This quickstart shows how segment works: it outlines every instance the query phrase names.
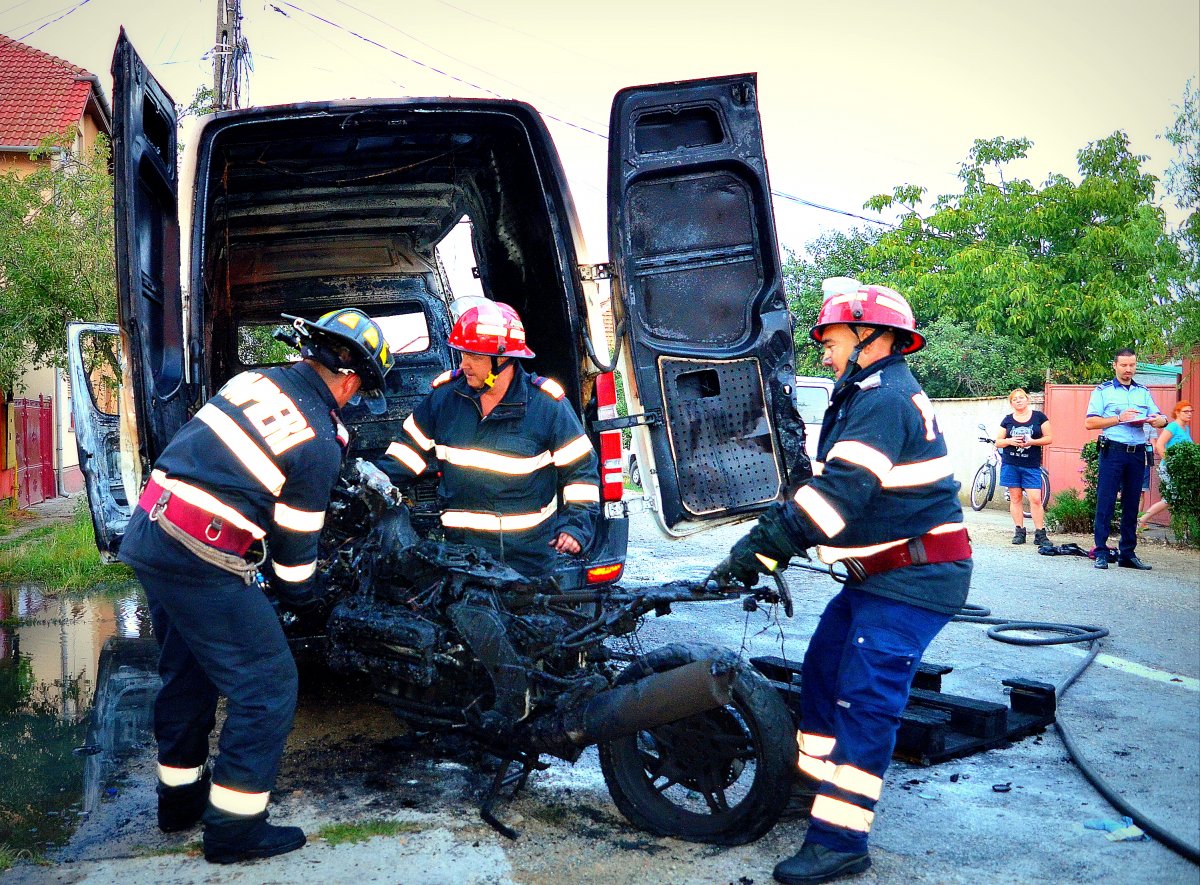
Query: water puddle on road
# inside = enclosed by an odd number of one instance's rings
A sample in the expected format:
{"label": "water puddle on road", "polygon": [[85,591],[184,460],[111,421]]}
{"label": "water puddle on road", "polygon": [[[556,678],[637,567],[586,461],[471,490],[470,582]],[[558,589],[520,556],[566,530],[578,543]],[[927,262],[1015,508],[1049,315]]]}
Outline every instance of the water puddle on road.
{"label": "water puddle on road", "polygon": [[122,754],[151,739],[151,704],[158,685],[153,665],[156,656],[145,599],[136,581],[114,585],[87,595],[46,593],[36,585],[0,586],[0,846],[17,855],[41,855],[68,840],[82,814],[90,813],[104,797],[105,788]]}

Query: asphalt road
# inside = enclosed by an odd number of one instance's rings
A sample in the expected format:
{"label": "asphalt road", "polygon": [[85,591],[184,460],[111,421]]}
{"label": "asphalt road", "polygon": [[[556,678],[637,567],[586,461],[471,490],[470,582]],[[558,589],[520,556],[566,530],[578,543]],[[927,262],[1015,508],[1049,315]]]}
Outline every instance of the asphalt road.
{"label": "asphalt road", "polygon": [[[132,760],[115,796],[96,811],[52,867],[15,867],[0,882],[116,883],[313,881],[358,883],[605,883],[768,883],[774,862],[796,850],[806,822],[786,819],[755,844],[724,850],[651,837],[625,823],[607,795],[593,751],[573,767],[560,762],[533,777],[523,794],[500,809],[500,816],[523,834],[512,843],[478,822],[476,806],[489,778],[473,756],[405,744],[404,729],[365,695],[329,688],[305,692],[272,807],[274,819],[304,826],[310,836],[330,821],[399,820],[407,827],[401,835],[336,846],[317,839],[302,851],[266,861],[225,868],[210,867],[194,853],[199,831],[167,838],[154,829],[151,750]],[[1096,570],[1084,559],[1039,556],[1033,546],[1013,547],[1006,513],[967,513],[977,557],[970,601],[1008,618],[1101,625],[1112,630],[1100,656],[1061,702],[1060,714],[1093,766],[1139,809],[1192,845],[1200,844],[1200,555],[1157,546],[1138,550],[1155,571]],[[1070,763],[1059,737],[1050,731],[1004,748],[926,768],[897,763],[890,769],[872,836],[874,868],[856,881],[867,883],[1200,883],[1199,869],[1153,841],[1111,842],[1084,822],[1119,816]],[[738,603],[688,604],[645,624],[640,637],[646,647],[687,638],[797,659],[835,585],[828,578],[792,569],[796,617],[781,623],[762,611],[746,616]],[[943,683],[947,691],[1005,703],[1001,680],[1016,675],[1059,684],[1082,662],[1083,650],[1067,646],[1021,648],[989,640],[980,625],[950,624],[935,641],[925,659],[954,667]],[[692,540],[665,541],[642,515],[633,522],[627,584],[703,576],[746,527],[721,528]]]}

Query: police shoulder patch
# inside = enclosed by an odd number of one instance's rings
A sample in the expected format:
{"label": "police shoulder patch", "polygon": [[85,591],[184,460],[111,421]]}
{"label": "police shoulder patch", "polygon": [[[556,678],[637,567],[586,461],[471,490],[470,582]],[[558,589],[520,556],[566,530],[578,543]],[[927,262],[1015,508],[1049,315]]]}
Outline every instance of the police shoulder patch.
{"label": "police shoulder patch", "polygon": [[565,390],[560,384],[552,379],[539,376],[534,376],[533,383],[556,400],[562,400],[565,396]]}
{"label": "police shoulder patch", "polygon": [[459,374],[459,370],[447,370],[436,377],[431,383],[431,388],[436,388],[446,383],[451,380]]}

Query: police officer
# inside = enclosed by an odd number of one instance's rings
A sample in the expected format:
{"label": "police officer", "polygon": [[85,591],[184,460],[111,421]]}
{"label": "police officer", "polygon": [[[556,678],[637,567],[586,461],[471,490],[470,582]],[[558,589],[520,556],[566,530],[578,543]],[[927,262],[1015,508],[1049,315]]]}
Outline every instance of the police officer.
{"label": "police officer", "polygon": [[820,432],[817,475],[766,511],[749,534],[737,542],[712,577],[754,584],[758,574],[785,569],[790,557],[815,545],[823,562],[843,564],[849,577],[822,615],[803,660],[798,764],[814,796],[809,827],[800,852],[776,865],[774,877],[783,883],[817,883],[868,869],[868,836],[913,676],[925,648],[966,600],[972,567],[971,553],[947,448],[929,401],[903,359],[925,345],[907,301],[891,288],[836,277],[824,282],[825,299],[811,334],[838,379]]}
{"label": "police officer", "polygon": [[1114,378],[1096,387],[1090,397],[1084,425],[1087,430],[1103,430],[1098,440],[1099,457],[1096,512],[1094,525],[1095,567],[1102,570],[1110,567],[1107,544],[1118,491],[1121,495],[1122,511],[1118,563],[1120,567],[1148,570],[1153,568],[1136,557],[1137,511],[1147,462],[1145,423],[1159,429],[1167,425],[1167,420],[1154,402],[1147,388],[1133,380],[1137,362],[1134,350],[1122,349],[1115,355],[1113,363]]}
{"label": "police officer", "polygon": [[[267,806],[295,709],[298,675],[275,609],[258,586],[257,566],[264,561],[273,573],[272,588],[283,606],[303,615],[322,608],[321,591],[314,582],[319,534],[349,437],[337,411],[356,396],[367,395],[378,403],[393,360],[380,328],[362,311],[342,308],[311,322],[292,317],[303,360],[285,367],[248,371],[234,377],[174,436],[158,460],[131,519],[119,557],[133,567],[146,592],[160,653],[161,689],[155,703],[155,731],[158,747],[158,824],[165,833],[187,829],[204,817],[203,851],[209,862],[226,863],[281,854],[305,845],[301,829],[267,824]],[[227,715],[214,765],[208,762],[209,735],[214,726],[218,695],[227,697]]]}
{"label": "police officer", "polygon": [[407,480],[435,467],[440,471],[441,521],[449,540],[479,546],[528,577],[547,573],[561,554],[578,555],[591,543],[599,510],[599,479],[595,452],[559,382],[526,372],[519,361],[535,356],[526,341],[523,323],[513,307],[481,298],[469,298],[453,305],[457,316],[448,343],[461,354],[459,370],[445,372],[433,382],[433,389],[404,422],[404,436],[389,446],[383,468],[397,480]]}

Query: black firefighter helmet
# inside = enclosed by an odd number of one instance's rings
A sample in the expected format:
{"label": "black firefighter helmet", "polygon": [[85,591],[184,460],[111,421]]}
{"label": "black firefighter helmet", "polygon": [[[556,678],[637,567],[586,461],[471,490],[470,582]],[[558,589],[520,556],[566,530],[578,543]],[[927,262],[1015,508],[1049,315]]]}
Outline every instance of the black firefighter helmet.
{"label": "black firefighter helmet", "polygon": [[384,379],[395,363],[382,329],[362,311],[354,308],[342,308],[324,313],[316,322],[285,313],[281,316],[291,321],[296,332],[302,357],[315,360],[333,371],[353,371],[362,379],[361,396],[370,410],[377,415],[386,411]]}

